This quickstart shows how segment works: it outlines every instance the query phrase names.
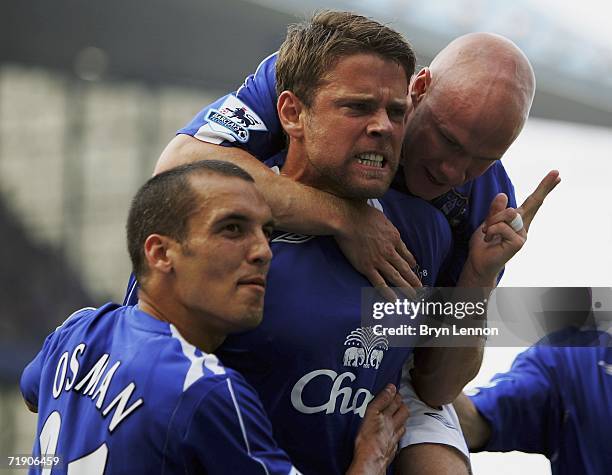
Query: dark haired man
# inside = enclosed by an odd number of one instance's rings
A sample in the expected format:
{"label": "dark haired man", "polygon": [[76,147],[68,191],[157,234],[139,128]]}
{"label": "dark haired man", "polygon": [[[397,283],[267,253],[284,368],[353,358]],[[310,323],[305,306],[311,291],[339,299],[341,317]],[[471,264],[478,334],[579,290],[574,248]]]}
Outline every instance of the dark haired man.
{"label": "dark haired man", "polygon": [[[98,309],[84,309],[75,313],[48,337],[42,350],[24,371],[20,385],[25,401],[39,416],[34,456],[61,455],[66,473],[108,474],[174,474],[197,473],[300,474],[273,439],[270,423],[256,393],[237,372],[223,366],[213,353],[229,333],[251,329],[261,322],[266,276],[272,256],[268,242],[272,229],[271,212],[249,174],[228,162],[206,161],[183,166],[153,177],[139,191],[132,202],[127,225],[128,245],[134,272],[140,283],[138,307],[107,304]],[[374,400],[356,443],[353,463],[347,473],[360,474],[383,473],[396,448],[407,413],[393,387],[389,386]]]}

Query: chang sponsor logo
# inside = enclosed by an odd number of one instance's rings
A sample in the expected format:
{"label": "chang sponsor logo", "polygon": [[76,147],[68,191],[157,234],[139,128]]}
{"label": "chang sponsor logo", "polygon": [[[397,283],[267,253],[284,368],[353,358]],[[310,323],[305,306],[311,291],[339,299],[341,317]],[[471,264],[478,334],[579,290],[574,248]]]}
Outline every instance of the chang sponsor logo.
{"label": "chang sponsor logo", "polygon": [[[356,380],[356,375],[349,371],[340,374],[330,369],[320,369],[308,373],[298,380],[291,392],[291,401],[294,408],[303,414],[314,414],[319,413],[332,414],[339,410],[340,415],[351,412],[360,416],[364,417],[367,406],[374,397],[368,389],[360,388],[354,390],[348,385]],[[303,397],[304,390],[309,384],[318,386],[323,394],[327,393],[326,387],[329,387],[329,398],[321,400],[318,404],[308,405],[304,402]]]}
{"label": "chang sponsor logo", "polygon": [[[358,378],[353,371],[347,371],[340,373],[331,369],[320,369],[309,372],[297,381],[291,392],[291,401],[294,408],[303,414],[314,414],[319,413],[332,414],[337,412],[341,414],[354,413],[363,418],[368,404],[374,397],[368,388],[354,388],[350,385]],[[348,336],[343,344],[347,347],[343,355],[343,366],[351,368],[378,369],[389,346],[386,338],[374,334],[372,327],[354,329]],[[320,400],[314,401],[310,395],[310,404],[305,403],[303,396],[307,387],[316,389],[318,394],[322,394]],[[314,394],[311,388],[309,394]]]}
{"label": "chang sponsor logo", "polygon": [[378,369],[384,356],[384,351],[388,350],[388,340],[383,336],[376,334],[372,327],[357,328],[349,334],[345,340],[344,345],[349,347],[344,351],[343,365],[347,367],[358,367]]}

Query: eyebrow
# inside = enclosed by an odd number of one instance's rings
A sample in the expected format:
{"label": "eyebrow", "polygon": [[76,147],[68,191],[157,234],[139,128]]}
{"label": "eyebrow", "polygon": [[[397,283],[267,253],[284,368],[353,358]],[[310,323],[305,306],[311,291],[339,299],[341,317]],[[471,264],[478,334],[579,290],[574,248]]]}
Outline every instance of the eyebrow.
{"label": "eyebrow", "polygon": [[[235,221],[246,222],[253,221],[252,219],[243,214],[234,212],[223,216],[216,220],[216,223],[222,223],[226,221]],[[261,225],[264,227],[269,227],[276,228],[276,222],[272,219]]]}
{"label": "eyebrow", "polygon": [[217,220],[216,218],[216,222],[230,221],[249,221],[249,219],[246,215],[239,213],[234,212],[230,212],[230,213],[220,216]]}
{"label": "eyebrow", "polygon": [[[352,93],[333,99],[334,103],[339,103],[355,101],[359,101],[369,103],[375,103],[379,101],[374,95],[368,94]],[[396,106],[402,106],[407,108],[408,104],[407,99],[391,99],[390,101],[391,105]]]}

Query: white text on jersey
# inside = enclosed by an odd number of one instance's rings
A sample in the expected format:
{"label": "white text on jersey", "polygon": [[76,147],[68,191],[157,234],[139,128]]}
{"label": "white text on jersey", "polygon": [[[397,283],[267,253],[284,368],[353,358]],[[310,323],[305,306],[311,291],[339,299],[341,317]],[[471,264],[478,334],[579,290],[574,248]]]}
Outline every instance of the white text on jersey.
{"label": "white text on jersey", "polygon": [[[105,402],[106,396],[113,377],[122,361],[117,361],[107,370],[109,359],[109,354],[103,354],[91,368],[88,373],[76,382],[80,367],[80,358],[87,348],[83,342],[75,347],[70,355],[66,350],[60,357],[56,368],[53,386],[53,396],[56,400],[63,391],[73,390],[87,396],[96,401],[95,406],[101,413],[105,417],[116,407],[109,425],[109,430],[111,434],[123,420],[144,403],[143,399],[139,398],[127,408],[128,403],[136,387],[133,381],[123,388],[107,406],[102,409]],[[69,364],[71,376],[67,378],[68,366]]]}

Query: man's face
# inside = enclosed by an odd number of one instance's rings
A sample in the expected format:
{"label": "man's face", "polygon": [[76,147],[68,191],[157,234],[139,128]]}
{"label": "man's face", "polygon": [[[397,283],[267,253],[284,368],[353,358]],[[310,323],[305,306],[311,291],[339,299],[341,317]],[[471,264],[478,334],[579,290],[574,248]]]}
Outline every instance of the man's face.
{"label": "man's face", "polygon": [[435,198],[462,184],[483,174],[495,161],[499,160],[520,132],[525,119],[521,111],[517,110],[511,97],[496,93],[492,86],[477,95],[459,91],[454,94],[433,92],[426,94],[409,115],[407,128],[402,153],[402,163],[407,187],[414,194],[427,200]]}
{"label": "man's face", "polygon": [[373,54],[355,54],[341,58],[325,76],[313,99],[311,106],[305,109],[303,142],[306,164],[306,180],[309,184],[346,198],[369,198],[380,197],[386,192],[397,169],[402,139],[404,134],[407,103],[407,78],[402,66]]}
{"label": "man's face", "polygon": [[188,236],[173,252],[173,266],[176,279],[177,298],[188,311],[202,319],[203,324],[223,333],[233,332],[252,328],[260,323],[262,316],[266,277],[272,255],[268,241],[272,228],[271,210],[253,184],[237,178],[215,177],[194,177],[191,182],[200,196],[200,208],[189,219]]}

